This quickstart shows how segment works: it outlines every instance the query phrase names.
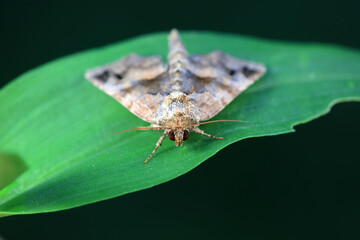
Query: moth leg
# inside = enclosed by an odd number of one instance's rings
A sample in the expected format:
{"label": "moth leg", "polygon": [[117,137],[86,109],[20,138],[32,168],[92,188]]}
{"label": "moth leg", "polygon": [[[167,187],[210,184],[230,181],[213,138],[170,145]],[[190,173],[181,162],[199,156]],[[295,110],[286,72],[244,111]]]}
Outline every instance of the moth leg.
{"label": "moth leg", "polygon": [[219,137],[213,136],[204,132],[204,131],[198,128],[194,128],[193,130],[192,128],[192,131],[200,135],[202,135],[215,139],[224,139],[223,137]]}
{"label": "moth leg", "polygon": [[167,134],[167,132],[165,131],[162,136],[161,136],[156,144],[156,147],[155,148],[149,157],[145,160],[144,164],[146,164],[154,154],[156,151],[161,145],[165,138]]}

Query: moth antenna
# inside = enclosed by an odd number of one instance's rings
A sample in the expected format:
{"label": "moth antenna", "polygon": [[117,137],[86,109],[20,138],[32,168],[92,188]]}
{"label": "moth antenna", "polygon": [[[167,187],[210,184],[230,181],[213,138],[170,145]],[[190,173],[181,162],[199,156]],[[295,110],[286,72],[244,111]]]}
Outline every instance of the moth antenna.
{"label": "moth antenna", "polygon": [[208,124],[212,123],[223,122],[255,122],[253,121],[234,120],[212,120],[214,121],[209,121],[196,124],[190,125],[189,127],[200,125]]}
{"label": "moth antenna", "polygon": [[135,128],[124,130],[117,132],[106,135],[104,136],[109,136],[120,133],[134,130],[157,130],[164,129],[168,129],[170,128],[162,127],[139,127]]}

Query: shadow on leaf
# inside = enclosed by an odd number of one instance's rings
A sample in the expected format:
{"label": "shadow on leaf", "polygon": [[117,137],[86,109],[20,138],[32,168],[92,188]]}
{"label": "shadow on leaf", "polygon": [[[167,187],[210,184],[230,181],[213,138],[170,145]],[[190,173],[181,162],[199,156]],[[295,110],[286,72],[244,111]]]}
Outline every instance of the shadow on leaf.
{"label": "shadow on leaf", "polygon": [[20,175],[26,171],[27,167],[23,160],[18,156],[14,154],[9,154],[0,152],[0,190],[4,188],[11,183],[17,179]]}

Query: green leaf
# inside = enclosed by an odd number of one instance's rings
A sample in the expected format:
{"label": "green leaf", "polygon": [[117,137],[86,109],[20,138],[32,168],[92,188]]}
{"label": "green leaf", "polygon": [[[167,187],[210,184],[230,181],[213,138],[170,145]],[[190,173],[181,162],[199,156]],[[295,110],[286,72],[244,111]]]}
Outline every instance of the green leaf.
{"label": "green leaf", "polygon": [[265,76],[238,97],[218,115],[214,119],[237,119],[255,121],[251,123],[221,123],[205,125],[201,128],[216,136],[224,136],[225,140],[215,140],[193,134],[182,147],[175,147],[174,143],[167,140],[146,166],[144,161],[152,151],[161,133],[154,131],[127,132],[107,137],[105,135],[121,130],[148,125],[113,99],[97,89],[82,77],[87,69],[113,61],[133,52],[145,55],[161,54],[165,59],[167,52],[167,33],[147,35],[124,42],[62,58],[44,65],[22,75],[2,89],[0,93],[0,176],[0,216],[57,211],[91,203],[147,188],[173,179],[189,171],[228,145],[244,138],[273,135],[292,132],[294,125],[306,122],[328,112],[332,105],[341,101],[360,100],[360,51],[341,47],[316,44],[297,44],[256,39],[237,35],[189,32],[181,34],[190,53],[205,53],[218,49],[242,58],[264,63],[269,68]]}

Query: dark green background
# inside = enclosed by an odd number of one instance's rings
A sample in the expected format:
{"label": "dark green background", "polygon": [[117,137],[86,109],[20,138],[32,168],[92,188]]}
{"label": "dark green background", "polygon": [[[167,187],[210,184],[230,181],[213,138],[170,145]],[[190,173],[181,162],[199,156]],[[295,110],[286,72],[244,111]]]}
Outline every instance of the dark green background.
{"label": "dark green background", "polygon": [[[219,153],[191,172],[172,181],[153,188],[94,204],[56,213],[9,217],[0,219],[0,237],[9,239],[217,239],[360,239],[360,196],[359,192],[360,174],[359,139],[360,103],[347,103],[335,106],[330,114],[307,124],[296,127],[296,133],[270,137],[248,139],[232,145]],[[360,48],[359,14],[360,4],[356,1],[190,1],[99,1],[4,1],[0,2],[0,70],[0,86],[26,71],[49,61],[68,54],[118,41],[142,34],[157,31],[167,31],[174,27],[184,30],[208,30],[237,33],[277,40],[285,40],[297,42],[322,42]]]}

